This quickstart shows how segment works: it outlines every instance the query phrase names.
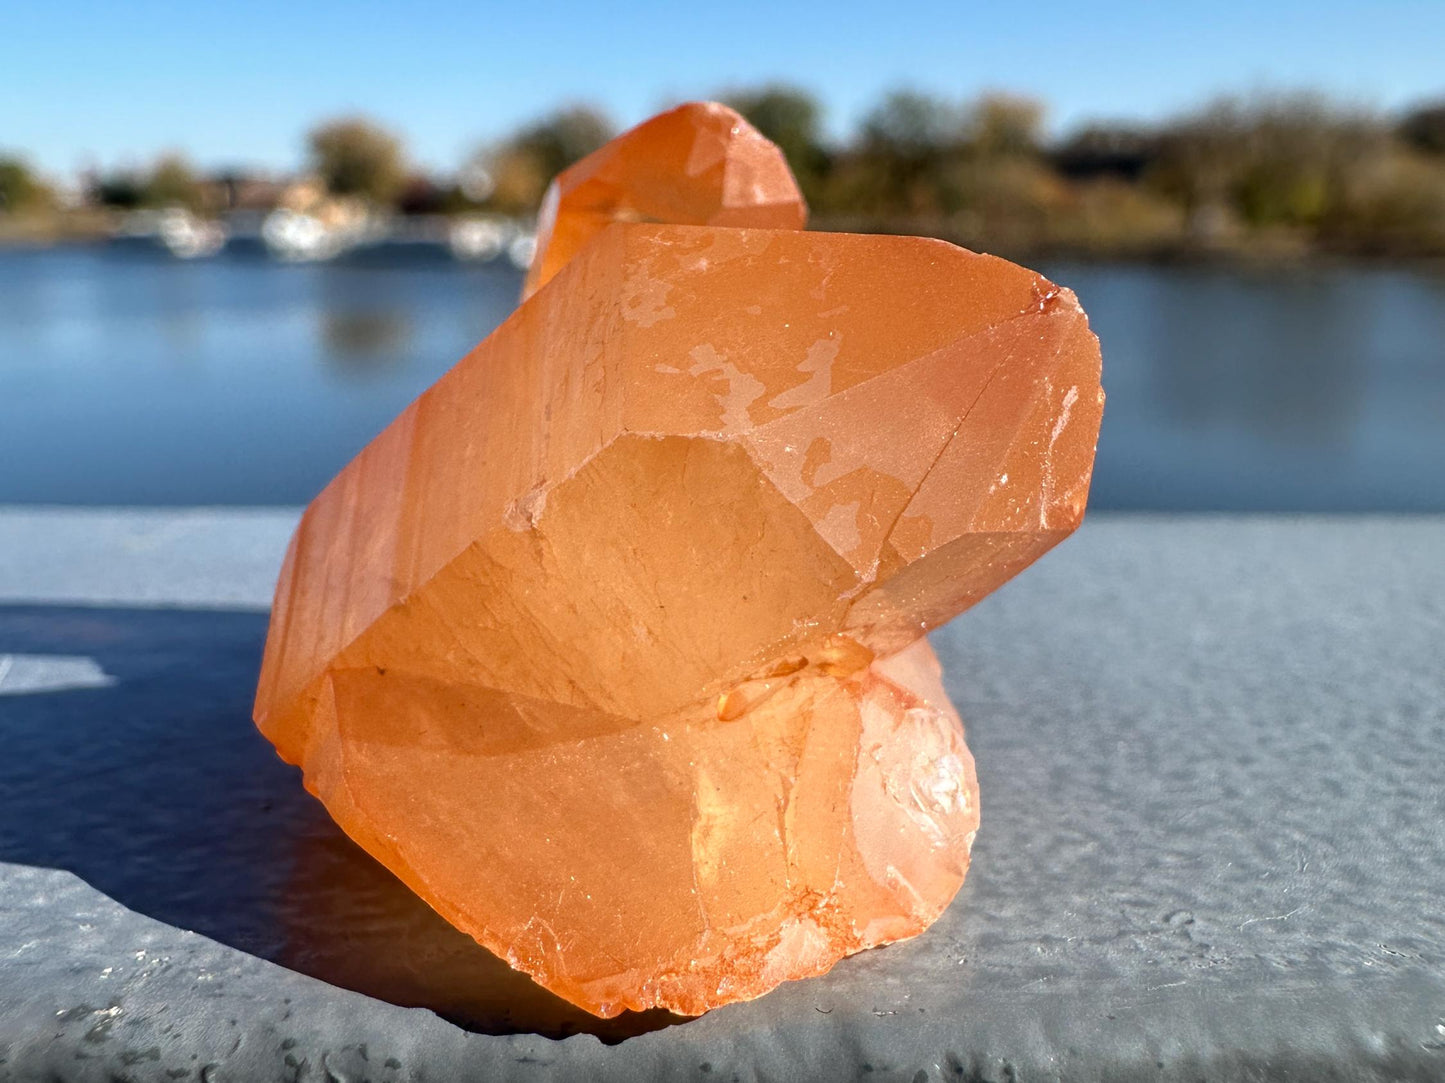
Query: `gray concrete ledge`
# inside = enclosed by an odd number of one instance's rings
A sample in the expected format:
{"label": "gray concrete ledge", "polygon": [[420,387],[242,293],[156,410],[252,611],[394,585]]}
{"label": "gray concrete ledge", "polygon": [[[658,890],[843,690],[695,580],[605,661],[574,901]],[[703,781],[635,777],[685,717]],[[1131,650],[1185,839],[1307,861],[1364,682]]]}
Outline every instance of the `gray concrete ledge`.
{"label": "gray concrete ledge", "polygon": [[942,920],[920,939],[843,961],[830,975],[649,1033],[548,1037],[577,1027],[413,910],[385,873],[355,854],[249,727],[250,694],[274,576],[295,512],[0,511],[0,713],[0,1079],[131,1080],[401,1079],[996,1080],[1445,1080],[1445,519],[1100,516],[1024,576],[934,637],[979,764],[984,819],[968,884]]}

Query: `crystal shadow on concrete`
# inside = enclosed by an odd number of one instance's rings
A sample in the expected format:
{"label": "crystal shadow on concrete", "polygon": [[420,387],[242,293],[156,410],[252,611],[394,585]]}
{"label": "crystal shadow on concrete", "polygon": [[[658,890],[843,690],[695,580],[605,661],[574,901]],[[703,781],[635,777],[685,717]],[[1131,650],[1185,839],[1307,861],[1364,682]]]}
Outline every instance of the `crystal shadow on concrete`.
{"label": "crystal shadow on concrete", "polygon": [[18,606],[0,608],[0,655],[28,661],[36,691],[0,696],[9,751],[0,761],[0,862],[65,869],[131,909],[320,979],[404,1006],[424,1006],[466,1028],[484,1033],[595,1034],[611,1042],[682,1020],[662,1012],[635,1013],[604,1022],[554,997],[448,924],[340,831],[249,723],[250,697],[266,624],[265,614],[228,611]]}

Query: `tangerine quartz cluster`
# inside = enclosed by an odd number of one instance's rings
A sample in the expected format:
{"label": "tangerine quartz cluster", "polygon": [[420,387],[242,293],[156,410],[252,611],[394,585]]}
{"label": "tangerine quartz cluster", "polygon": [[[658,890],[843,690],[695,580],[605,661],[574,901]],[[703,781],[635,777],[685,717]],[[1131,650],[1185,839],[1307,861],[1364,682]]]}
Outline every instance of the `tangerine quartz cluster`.
{"label": "tangerine quartz cluster", "polygon": [[929,239],[802,232],[803,206],[778,150],[721,105],[687,105],[644,124],[562,174],[553,186],[526,300],[503,325],[388,426],[307,508],[281,571],[256,704],[256,723],[345,830],[452,923],[560,996],[601,1016],[658,1006],[693,1015],[826,970],[848,953],[918,934],[939,916],[963,881],[980,812],[973,765],[925,633],[976,602],[1073,531],[1084,511],[1102,405],[1098,345],[1073,294],[1016,265]]}

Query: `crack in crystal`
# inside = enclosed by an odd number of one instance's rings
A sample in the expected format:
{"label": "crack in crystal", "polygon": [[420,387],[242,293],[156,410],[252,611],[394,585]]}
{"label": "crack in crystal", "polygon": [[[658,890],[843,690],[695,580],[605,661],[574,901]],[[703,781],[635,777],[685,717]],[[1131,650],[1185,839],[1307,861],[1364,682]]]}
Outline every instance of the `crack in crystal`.
{"label": "crack in crystal", "polygon": [[[997,362],[945,441],[924,471],[884,533],[879,545],[878,561],[881,562],[888,548],[894,533],[914,500],[963,428],[971,414],[1009,358],[1005,357]],[[847,625],[847,618],[856,602],[856,597],[844,615],[843,626]],[[984,333],[991,334],[1002,324],[1011,321],[1001,321]],[[880,564],[874,564],[874,577]],[[1022,313],[1021,316],[1035,315],[1033,313]]]}

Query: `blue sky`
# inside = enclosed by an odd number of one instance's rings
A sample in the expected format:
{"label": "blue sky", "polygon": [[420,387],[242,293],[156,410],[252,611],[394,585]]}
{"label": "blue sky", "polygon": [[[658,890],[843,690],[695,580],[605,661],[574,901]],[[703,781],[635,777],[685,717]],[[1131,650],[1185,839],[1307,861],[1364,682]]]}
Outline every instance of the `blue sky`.
{"label": "blue sky", "polygon": [[831,130],[843,133],[886,89],[906,85],[958,97],[1001,88],[1037,95],[1051,103],[1050,123],[1062,129],[1090,117],[1155,118],[1229,90],[1312,87],[1367,105],[1388,109],[1445,92],[1445,0],[1377,0],[1373,3],[1214,0],[1208,3],[960,2],[795,4],[732,0],[559,3],[392,3],[256,0],[250,4],[13,0],[0,4],[0,148],[23,151],[49,170],[142,160],[165,148],[182,149],[204,165],[237,163],[290,168],[300,160],[303,133],[318,117],[363,110],[404,134],[415,158],[431,167],[450,167],[479,142],[559,103],[583,99],[602,105],[621,123],[634,123],[663,104],[769,79],[786,79],[814,91],[827,104]]}

